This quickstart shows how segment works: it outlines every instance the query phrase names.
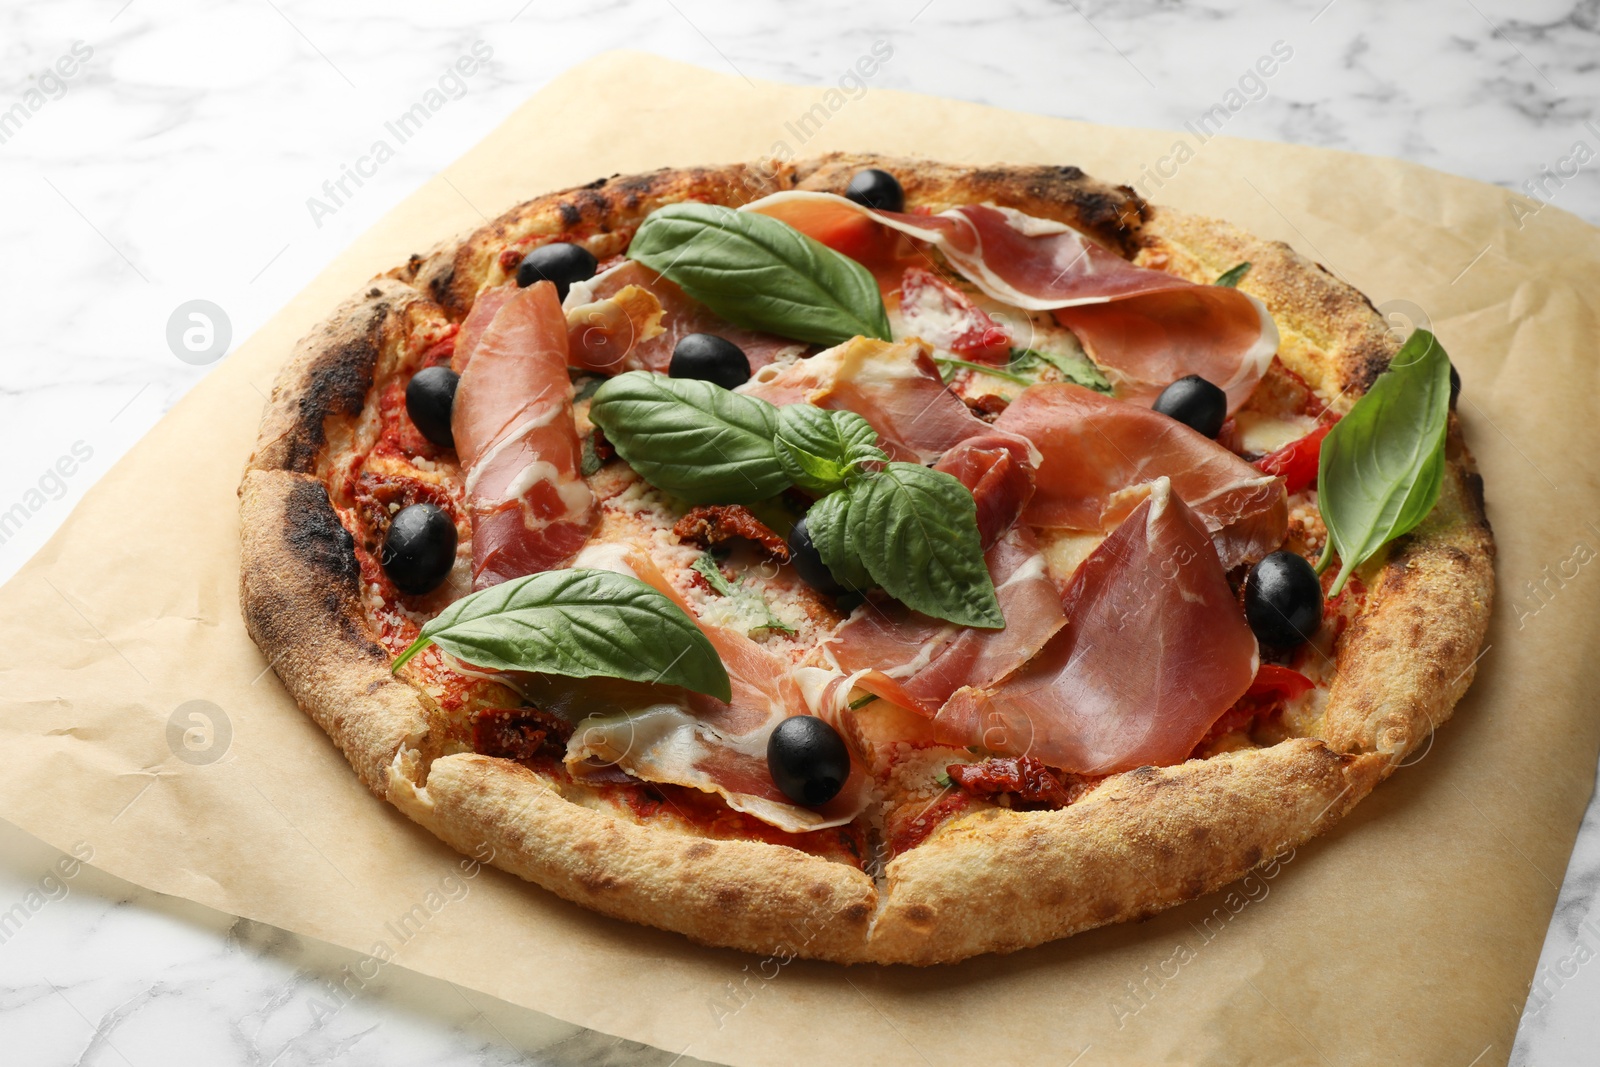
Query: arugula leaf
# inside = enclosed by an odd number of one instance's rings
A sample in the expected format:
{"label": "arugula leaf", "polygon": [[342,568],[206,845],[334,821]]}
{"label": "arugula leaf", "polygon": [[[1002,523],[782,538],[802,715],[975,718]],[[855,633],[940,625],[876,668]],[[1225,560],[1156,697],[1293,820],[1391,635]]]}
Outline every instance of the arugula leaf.
{"label": "arugula leaf", "polygon": [[784,622],[773,613],[769,604],[759,592],[745,587],[737,579],[731,583],[722,573],[714,558],[708,554],[702,554],[690,564],[691,568],[701,574],[717,594],[741,604],[745,607],[758,609],[763,620],[748,630],[747,637],[759,630],[775,630],[794,635],[795,629]]}
{"label": "arugula leaf", "polygon": [[1220,275],[1213,284],[1220,287],[1236,287],[1249,271],[1252,265],[1248,260],[1237,265]]}
{"label": "arugula leaf", "polygon": [[1316,571],[1326,570],[1336,549],[1342,566],[1330,590],[1330,596],[1339,594],[1352,571],[1376,553],[1385,543],[1414,529],[1433,508],[1443,484],[1445,438],[1448,425],[1451,363],[1431,332],[1419,329],[1412,333],[1368,392],[1329,431],[1322,442],[1318,478],[1318,501],[1329,539]]}
{"label": "arugula leaf", "polygon": [[595,435],[592,433],[584,435],[581,442],[580,473],[583,477],[591,477],[604,467],[604,463],[595,447]]}
{"label": "arugula leaf", "polygon": [[[1084,355],[1068,355],[1029,348],[1011,350],[1011,365],[1013,369],[1022,368],[1041,363],[1054,367],[1067,381],[1107,395],[1113,394],[1113,387],[1096,365]],[[1035,379],[1029,379],[1026,384],[1031,384]]]}
{"label": "arugula leaf", "polygon": [[702,554],[691,563],[691,568],[699,573],[706,579],[707,583],[714,591],[723,596],[731,596],[735,594],[736,590],[723,574],[713,558],[708,554]]}
{"label": "arugula leaf", "polygon": [[837,581],[848,589],[863,593],[875,584],[858,555],[851,548],[848,521],[851,493],[839,490],[822,498],[812,505],[806,515],[806,527],[822,561]]}
{"label": "arugula leaf", "polygon": [[778,462],[794,484],[813,492],[828,493],[838,489],[867,463],[888,461],[887,455],[877,447],[878,435],[866,420],[854,412],[825,410],[807,403],[798,403],[779,407],[776,440]]}
{"label": "arugula leaf", "polygon": [[872,477],[862,479],[851,486],[846,520],[850,549],[878,585],[913,610],[960,625],[996,629],[1006,626],[983,555],[973,496],[954,476],[910,463],[894,462]]}
{"label": "arugula leaf", "polygon": [[956,370],[963,369],[1008,381],[1024,386],[1034,384],[1033,380],[1011,371],[992,366],[952,357],[935,356],[930,357],[944,370],[943,377],[947,384]]}
{"label": "arugula leaf", "polygon": [[690,503],[746,504],[773,496],[788,488],[792,481],[779,461],[773,441],[778,425],[778,409],[764,400],[745,396],[701,380],[672,378],[644,371],[630,371],[607,381],[594,395],[588,417],[602,428],[619,455],[649,483]]}
{"label": "arugula leaf", "polygon": [[817,344],[834,345],[858,335],[890,341],[889,322],[876,281],[865,267],[776,219],[754,212],[741,212],[720,206],[689,202],[664,206],[647,217],[636,233],[626,254],[670,279],[717,314],[735,324]]}
{"label": "arugula leaf", "polygon": [[484,669],[525,671],[579,678],[606,677],[679,686],[727,701],[731,699],[731,684],[720,658],[702,631],[672,600],[635,577],[602,570],[566,569],[539,573],[480,590],[452,603],[423,627],[419,636],[392,665],[395,671],[430,643],[469,664]]}

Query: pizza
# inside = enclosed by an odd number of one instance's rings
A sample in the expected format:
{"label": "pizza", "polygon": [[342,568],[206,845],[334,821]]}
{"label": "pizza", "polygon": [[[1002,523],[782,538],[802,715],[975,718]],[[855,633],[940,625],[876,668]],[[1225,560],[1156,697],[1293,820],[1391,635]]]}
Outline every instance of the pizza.
{"label": "pizza", "polygon": [[372,791],[445,841],[584,907],[717,946],[844,962],[932,964],[1024,948],[1105,924],[1137,919],[1216,890],[1326,829],[1427,742],[1471,682],[1492,604],[1494,547],[1479,479],[1453,409],[1461,381],[1431,333],[1396,337],[1365,297],[1286,245],[1158,205],[1067,166],[957,166],[915,159],[838,155],[609,177],[529,201],[472,233],[379,276],[300,342],[275,385],[241,489],[243,618],[278,677]]}

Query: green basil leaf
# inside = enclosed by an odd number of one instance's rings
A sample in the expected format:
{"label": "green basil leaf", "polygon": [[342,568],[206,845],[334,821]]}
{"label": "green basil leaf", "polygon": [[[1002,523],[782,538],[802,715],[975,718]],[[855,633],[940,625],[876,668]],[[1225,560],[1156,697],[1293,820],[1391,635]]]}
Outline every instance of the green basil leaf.
{"label": "green basil leaf", "polygon": [[878,473],[860,480],[851,488],[846,522],[851,548],[878,586],[913,610],[960,625],[994,629],[1006,626],[981,547],[973,495],[954,476],[910,463],[894,462]]}
{"label": "green basil leaf", "polygon": [[804,402],[779,407],[776,440],[778,460],[795,485],[814,492],[828,493],[840,488],[850,476],[868,462],[887,462],[888,456],[877,447],[878,435],[866,420],[854,412],[825,410]]}
{"label": "green basil leaf", "polygon": [[834,345],[858,335],[890,341],[889,322],[875,278],[865,267],[770,216],[699,203],[679,203],[660,208],[644,219],[626,254],[668,278],[717,314],[735,324],[817,344]]}
{"label": "green basil leaf", "polygon": [[1431,332],[1418,329],[1411,335],[1370,389],[1328,433],[1322,442],[1318,478],[1318,504],[1330,537],[1317,571],[1325,571],[1336,549],[1342,564],[1329,595],[1338,595],[1353,570],[1377,552],[1385,543],[1414,529],[1433,508],[1442,488],[1449,409],[1449,360]]}
{"label": "green basil leaf", "polygon": [[1237,287],[1251,268],[1251,262],[1246,261],[1237,265],[1220,275],[1213,284],[1220,287]]}
{"label": "green basil leaf", "polygon": [[[1110,383],[1096,365],[1084,355],[1070,355],[1028,348],[1011,350],[1011,365],[1013,369],[1026,369],[1042,363],[1054,367],[1066,381],[1108,395],[1114,393]],[[1032,384],[1035,379],[1028,379],[1028,384]]]}
{"label": "green basil leaf", "polygon": [[858,555],[851,549],[848,525],[848,514],[850,506],[850,493],[841,491],[832,493],[816,501],[807,512],[806,521],[807,530],[821,560],[841,585],[861,593],[875,585]]}
{"label": "green basil leaf", "polygon": [[773,441],[778,423],[777,407],[763,400],[738,394],[701,380],[672,378],[644,371],[630,371],[609,380],[594,394],[588,418],[601,427],[619,455],[649,483],[690,503],[745,504],[775,496],[792,483],[778,459]]}
{"label": "green basil leaf", "polygon": [[423,627],[418,638],[393,664],[394,671],[431,642],[469,665],[485,669],[533,672],[579,678],[605,677],[678,686],[726,701],[731,700],[731,682],[717,653],[698,625],[670,599],[635,577],[604,570],[566,569],[539,573],[480,590],[455,601]]}

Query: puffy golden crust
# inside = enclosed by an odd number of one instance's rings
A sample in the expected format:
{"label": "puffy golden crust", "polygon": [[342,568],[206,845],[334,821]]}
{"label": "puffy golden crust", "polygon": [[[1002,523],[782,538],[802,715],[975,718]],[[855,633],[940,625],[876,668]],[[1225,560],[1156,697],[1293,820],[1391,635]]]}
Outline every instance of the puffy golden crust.
{"label": "puffy golden crust", "polygon": [[930,964],[1028,947],[1108,923],[1140,918],[1220,888],[1287,848],[1323,832],[1369,791],[1379,778],[1380,756],[1333,754],[1320,741],[1296,738],[1265,750],[1235,752],[1164,768],[1147,767],[1115,776],[1086,797],[1059,811],[1021,812],[993,809],[948,823],[923,844],[893,860],[887,867],[886,904],[872,932],[868,954],[873,961]]}
{"label": "puffy golden crust", "polygon": [[411,287],[393,279],[376,278],[363,293],[342,305],[329,319],[297,344],[295,354],[279,375],[263,417],[256,447],[247,466],[248,470],[279,470],[311,473],[318,470],[327,450],[329,419],[353,420],[361,414],[385,354],[398,350],[407,336],[410,314],[424,299]]}
{"label": "puffy golden crust", "polygon": [[430,717],[421,692],[391,676],[389,654],[377,643],[359,603],[360,583],[353,542],[332,508],[323,483],[311,476],[292,471],[248,471],[241,487],[242,559],[240,597],[247,630],[294,698],[333,739],[367,786],[380,797],[386,797],[390,767],[401,747],[425,745]]}
{"label": "puffy golden crust", "polygon": [[491,858],[494,864],[580,904],[609,915],[686,934],[695,940],[757,953],[845,960],[861,958],[878,899],[873,881],[860,870],[785,847],[750,841],[709,840],[670,830],[653,830],[565,800],[548,782],[519,764],[472,753],[434,760],[423,790],[397,790],[393,798],[406,813],[462,852]]}
{"label": "puffy golden crust", "polygon": [[368,785],[463,852],[493,847],[495,864],[590,908],[722,946],[848,962],[942,963],[989,951],[1007,951],[1160,910],[1225,885],[1279,850],[1326,830],[1446,716],[1469,680],[1490,607],[1493,550],[1478,479],[1455,428],[1445,498],[1427,522],[1369,575],[1370,610],[1342,637],[1323,741],[1310,739],[1116,776],[1070,808],[1041,814],[997,810],[953,822],[889,864],[881,889],[859,870],[764,842],[706,841],[570,802],[521,765],[478,755],[438,756],[422,694],[394,680],[361,610],[351,543],[312,472],[326,470],[330,426],[354,420],[392,359],[409,321],[438,307],[459,318],[482,287],[503,280],[500,250],[559,238],[583,241],[600,257],[620,252],[640,219],[660,203],[689,198],[737,204],[788,186],[841,191],[854,169],[873,164],[895,172],[914,206],[989,200],[1081,227],[1112,248],[1202,281],[1248,258],[1254,265],[1243,287],[1267,303],[1284,332],[1284,362],[1345,407],[1381,370],[1396,347],[1366,299],[1284,245],[1259,241],[1219,222],[1146,206],[1128,189],[1095,183],[1071,167],[964,167],[863,155],[837,155],[800,163],[671,170],[602,181],[528,202],[450,249],[398,268],[302,343],[275,390],[243,488],[244,554],[242,597],[248,628],[300,704],[329,732]]}
{"label": "puffy golden crust", "polygon": [[1459,455],[1449,465],[1439,503],[1414,533],[1396,543],[1368,588],[1366,605],[1342,639],[1322,734],[1336,751],[1381,753],[1388,773],[1449,717],[1474,676],[1492,605],[1494,543],[1484,512],[1481,483],[1460,440],[1459,424],[1453,420],[1450,445]]}

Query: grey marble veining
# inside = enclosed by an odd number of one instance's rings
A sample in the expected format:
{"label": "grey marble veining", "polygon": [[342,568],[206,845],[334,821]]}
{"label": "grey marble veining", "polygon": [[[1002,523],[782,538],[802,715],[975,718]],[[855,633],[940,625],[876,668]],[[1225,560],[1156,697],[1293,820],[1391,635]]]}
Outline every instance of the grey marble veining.
{"label": "grey marble veining", "polygon": [[[1411,4],[1310,0],[1273,6],[1232,3],[902,0],[874,5],[822,0],[804,6],[696,0],[443,4],[69,0],[0,6],[0,247],[9,334],[0,354],[0,429],[8,458],[0,477],[0,577],[9,576],[64,518],[83,491],[209,369],[176,359],[166,340],[169,314],[196,297],[224,308],[236,342],[249,335],[347,244],[561,70],[605,48],[634,47],[755,78],[830,83],[876,38],[892,41],[895,55],[870,83],[1079,119],[1180,130],[1234,90],[1249,101],[1228,118],[1225,133],[1396,156],[1494,183],[1600,223],[1600,0],[1431,0]],[[43,902],[0,947],[0,1060],[30,1064],[670,1064],[671,1055],[606,1038],[395,968],[330,1017],[315,1006],[351,954],[129,887],[88,868],[47,886],[57,853],[0,824],[0,913],[16,902]],[[1600,1042],[1600,902],[1600,809],[1591,808],[1567,874],[1513,1062],[1544,1065],[1595,1063]],[[383,126],[480,41],[494,53],[442,112],[331,211],[314,218],[306,204],[366,151]],[[1292,53],[1267,79],[1241,80],[1276,44]],[[20,102],[26,114],[7,125],[2,114]]]}

